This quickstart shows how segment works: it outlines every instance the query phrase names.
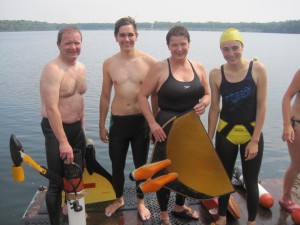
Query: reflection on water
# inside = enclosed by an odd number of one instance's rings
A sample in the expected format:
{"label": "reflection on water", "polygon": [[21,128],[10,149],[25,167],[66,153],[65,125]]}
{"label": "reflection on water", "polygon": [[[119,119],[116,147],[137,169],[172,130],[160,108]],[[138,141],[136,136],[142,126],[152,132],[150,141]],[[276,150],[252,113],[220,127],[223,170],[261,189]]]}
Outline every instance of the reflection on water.
{"label": "reflection on water", "polygon": [[[1,99],[0,103],[1,139],[0,144],[1,148],[0,155],[0,188],[2,195],[0,206],[1,224],[18,224],[21,217],[32,198],[38,186],[47,184],[47,180],[41,176],[34,170],[24,164],[25,178],[24,183],[13,183],[11,173],[11,160],[8,146],[10,134],[14,133],[21,142],[26,153],[30,155],[39,164],[46,166],[45,155],[43,144],[44,139],[40,127],[40,117],[39,77],[45,63],[57,55],[56,39],[57,31],[49,31],[45,32],[22,32],[0,33],[0,81]],[[281,118],[281,98],[293,75],[299,66],[298,58],[298,52],[300,48],[299,35],[277,34],[244,33],[245,48],[244,53],[245,58],[251,59],[255,56],[266,65],[269,80],[268,87],[267,117],[264,129],[265,141],[265,150],[263,163],[260,174],[261,178],[281,178],[289,162],[289,158],[285,144],[281,140],[282,123]],[[111,171],[107,145],[99,141],[98,134],[98,117],[99,99],[101,88],[102,63],[105,58],[117,52],[118,48],[113,36],[113,31],[83,31],[83,47],[80,59],[87,67],[87,74],[88,90],[85,97],[86,105],[86,119],[87,137],[94,140],[97,153],[97,159],[107,170]],[[203,62],[207,73],[214,67],[224,63],[217,43],[221,32],[209,32],[191,31],[191,45],[189,59]],[[166,58],[169,54],[165,42],[166,31],[140,31],[137,44],[138,48],[150,54],[159,60]],[[126,167],[126,178],[133,167],[132,158],[129,151]],[[207,124],[207,113],[200,118]]]}

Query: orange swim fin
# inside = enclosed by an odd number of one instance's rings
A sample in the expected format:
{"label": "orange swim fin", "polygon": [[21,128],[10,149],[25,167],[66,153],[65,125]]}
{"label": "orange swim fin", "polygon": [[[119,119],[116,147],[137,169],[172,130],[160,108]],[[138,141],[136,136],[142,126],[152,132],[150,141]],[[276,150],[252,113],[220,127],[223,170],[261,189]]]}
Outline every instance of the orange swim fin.
{"label": "orange swim fin", "polygon": [[[218,198],[215,198],[211,199],[203,200],[202,203],[209,212],[214,220],[215,221],[217,221],[219,217],[218,210]],[[240,218],[240,211],[236,201],[235,200],[233,196],[230,196],[230,198],[228,204],[227,210],[233,218],[238,219]],[[213,225],[213,224],[214,223],[210,224]]]}
{"label": "orange swim fin", "polygon": [[230,197],[227,209],[229,212],[235,219],[239,219],[240,217],[240,211],[238,206],[233,196],[230,196]]}
{"label": "orange swim fin", "polygon": [[159,161],[154,163],[146,164],[138,168],[131,172],[129,176],[132,181],[145,180],[152,177],[153,175],[164,168],[165,168],[171,164],[171,161],[168,159],[164,159],[166,160]]}
{"label": "orange swim fin", "polygon": [[138,188],[138,192],[143,193],[151,192],[155,192],[162,188],[165,185],[170,182],[174,180],[178,177],[178,174],[176,173],[169,173],[165,175],[163,175],[161,176],[151,180],[149,180],[141,184]]}
{"label": "orange swim fin", "polygon": [[[204,206],[208,211],[212,217],[214,221],[217,221],[219,219],[218,208],[218,198],[215,198],[211,199],[207,199],[202,201],[202,203]],[[212,223],[211,225],[213,225]]]}

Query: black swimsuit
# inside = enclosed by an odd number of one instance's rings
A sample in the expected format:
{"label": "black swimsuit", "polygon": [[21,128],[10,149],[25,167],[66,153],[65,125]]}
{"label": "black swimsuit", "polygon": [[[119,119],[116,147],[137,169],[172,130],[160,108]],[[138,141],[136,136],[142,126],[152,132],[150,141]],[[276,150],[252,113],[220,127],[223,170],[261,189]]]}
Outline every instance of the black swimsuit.
{"label": "black swimsuit", "polygon": [[[289,120],[291,120],[291,124],[293,128],[295,127],[295,123],[299,123],[300,125],[300,120],[295,119],[295,117],[293,117]],[[297,92],[300,93],[300,90]]]}
{"label": "black swimsuit", "polygon": [[[252,62],[250,62],[247,74],[242,81],[234,83],[227,81],[224,72],[223,65],[221,68],[222,79],[220,89],[220,93],[222,96],[222,109],[220,115],[220,120],[218,130],[216,133],[215,146],[217,152],[229,177],[232,178],[234,168],[238,152],[240,152],[241,163],[247,192],[248,221],[254,221],[257,213],[258,200],[258,176],[262,160],[264,144],[263,139],[263,134],[261,134],[258,144],[258,149],[257,156],[251,160],[245,161],[245,156],[246,147],[250,140],[254,129],[251,124],[256,118],[256,106],[257,90],[256,85],[252,77]],[[234,129],[235,124],[244,126],[249,133],[246,140],[241,143],[235,143],[234,138],[236,138],[240,135],[233,136],[231,139],[230,135]],[[224,216],[226,215],[227,208],[230,195],[224,195],[219,198],[219,215]],[[224,128],[225,132],[219,129],[221,120],[229,124]]]}
{"label": "black swimsuit", "polygon": [[194,73],[194,77],[192,81],[184,82],[179,81],[174,78],[171,71],[169,59],[168,58],[169,75],[166,81],[163,83],[158,92],[158,105],[161,110],[172,111],[181,113],[186,111],[194,107],[204,95],[204,89],[199,79],[197,74],[194,69],[193,65],[189,62],[191,66]]}
{"label": "black swimsuit", "polygon": [[293,117],[291,119],[291,124],[293,128],[295,127],[295,123],[299,123],[300,125],[300,120],[298,120]]}
{"label": "black swimsuit", "polygon": [[203,87],[193,66],[190,61],[190,64],[194,73],[194,77],[192,81],[184,82],[179,81],[174,78],[171,70],[170,63],[169,59],[167,59],[169,71],[169,75],[167,79],[162,85],[157,93],[158,97],[158,105],[160,110],[156,118],[157,122],[162,125],[174,116],[175,116],[192,109],[199,101],[203,97],[205,93],[204,87]]}

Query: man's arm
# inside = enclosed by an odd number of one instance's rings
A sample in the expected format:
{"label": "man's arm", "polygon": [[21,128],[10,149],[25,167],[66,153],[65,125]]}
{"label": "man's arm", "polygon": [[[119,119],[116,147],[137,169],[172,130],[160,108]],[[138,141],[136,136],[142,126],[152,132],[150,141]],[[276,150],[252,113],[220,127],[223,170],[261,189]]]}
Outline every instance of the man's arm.
{"label": "man's arm", "polygon": [[102,89],[100,98],[99,111],[99,136],[101,140],[102,141],[106,143],[109,141],[108,132],[105,127],[106,118],[108,113],[110,103],[112,86],[113,86],[113,83],[109,74],[109,62],[107,59],[103,64],[103,76]]}
{"label": "man's arm", "polygon": [[40,82],[40,91],[45,107],[45,108],[49,122],[54,133],[59,142],[60,156],[63,159],[67,158],[68,163],[71,163],[74,159],[72,147],[69,144],[65,133],[62,124],[62,119],[61,114],[58,107],[59,101],[59,96],[61,77],[57,71],[51,65],[47,65],[42,74]]}

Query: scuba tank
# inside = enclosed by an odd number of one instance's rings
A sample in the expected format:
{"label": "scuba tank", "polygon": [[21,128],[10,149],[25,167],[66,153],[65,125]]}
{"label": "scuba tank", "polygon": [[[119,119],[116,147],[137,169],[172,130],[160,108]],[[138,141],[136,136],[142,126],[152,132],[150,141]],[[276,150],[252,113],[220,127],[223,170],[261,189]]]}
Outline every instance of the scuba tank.
{"label": "scuba tank", "polygon": [[65,159],[64,164],[64,168],[65,176],[63,180],[63,188],[66,194],[66,200],[68,211],[68,219],[70,225],[86,225],[86,216],[85,209],[84,194],[83,171],[83,162],[82,158],[81,151],[77,149],[74,149],[74,161],[70,164],[67,163]]}
{"label": "scuba tank", "polygon": [[235,167],[234,170],[233,175],[233,179],[232,181],[233,185],[240,186],[244,186],[244,180],[242,170],[240,167]]}
{"label": "scuba tank", "polygon": [[43,166],[38,164],[28,155],[24,153],[24,150],[22,145],[13,133],[10,138],[10,150],[11,156],[13,163],[12,172],[13,178],[15,182],[21,182],[25,180],[24,171],[22,165],[22,161],[38,171],[41,175],[48,179],[53,181],[62,187],[66,194],[66,198],[68,210],[68,217],[70,225],[86,225],[86,219],[85,208],[84,195],[83,172],[83,161],[81,153],[81,150],[73,149],[74,159],[73,163],[69,164],[64,160],[64,169],[65,177],[63,178],[52,172]]}

